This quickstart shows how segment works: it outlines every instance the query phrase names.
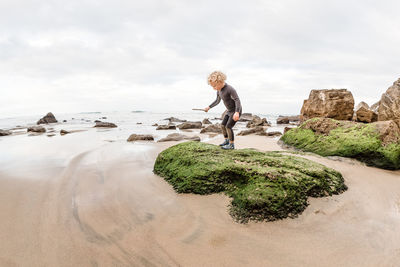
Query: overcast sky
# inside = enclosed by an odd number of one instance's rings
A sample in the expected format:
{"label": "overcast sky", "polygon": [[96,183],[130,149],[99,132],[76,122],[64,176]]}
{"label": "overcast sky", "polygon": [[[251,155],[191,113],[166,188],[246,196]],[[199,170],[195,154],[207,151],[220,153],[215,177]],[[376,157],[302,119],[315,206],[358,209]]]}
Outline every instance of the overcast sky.
{"label": "overcast sky", "polygon": [[[221,70],[229,76],[227,82],[237,90],[245,112],[285,114],[298,114],[311,89],[346,88],[352,92],[356,102],[365,101],[369,104],[376,102],[389,86],[400,77],[400,1],[338,0],[269,0],[229,1],[203,0],[199,1],[167,0],[126,1],[84,0],[53,1],[45,0],[0,0],[0,117],[45,113],[49,111],[57,113],[122,110],[171,111],[189,111],[193,107],[202,108],[214,101],[216,92],[206,83],[206,76],[214,70]],[[223,110],[222,102],[216,111]]]}

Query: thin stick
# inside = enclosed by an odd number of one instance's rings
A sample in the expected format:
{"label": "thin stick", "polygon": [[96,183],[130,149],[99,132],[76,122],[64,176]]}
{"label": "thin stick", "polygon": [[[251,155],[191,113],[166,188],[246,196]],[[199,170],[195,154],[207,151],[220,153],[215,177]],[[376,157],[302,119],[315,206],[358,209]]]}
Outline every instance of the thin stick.
{"label": "thin stick", "polygon": [[203,109],[194,108],[191,110],[202,111],[206,111]]}

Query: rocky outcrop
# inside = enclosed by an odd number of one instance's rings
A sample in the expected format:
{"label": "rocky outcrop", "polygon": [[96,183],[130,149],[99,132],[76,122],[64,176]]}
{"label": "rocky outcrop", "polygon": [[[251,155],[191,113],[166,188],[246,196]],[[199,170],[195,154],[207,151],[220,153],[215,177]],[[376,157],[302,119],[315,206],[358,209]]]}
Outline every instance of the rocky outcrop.
{"label": "rocky outcrop", "polygon": [[392,86],[388,88],[386,92],[382,95],[380,102],[380,104],[378,110],[378,120],[381,121],[391,120],[395,120],[400,127],[400,79],[398,79],[398,80],[394,82]]}
{"label": "rocky outcrop", "polygon": [[201,133],[222,133],[221,124],[212,124],[214,125],[210,125],[204,128],[199,132]]}
{"label": "rocky outcrop", "polygon": [[201,129],[202,125],[203,124],[199,121],[197,122],[185,122],[181,124],[177,125],[177,128],[182,129]]}
{"label": "rocky outcrop", "polygon": [[46,129],[42,126],[32,126],[27,128],[27,132],[31,132],[42,133],[46,132]]}
{"label": "rocky outcrop", "polygon": [[378,115],[377,113],[371,110],[367,103],[363,102],[361,102],[357,105],[355,113],[355,120],[359,122],[369,123],[377,121]]}
{"label": "rocky outcrop", "polygon": [[253,114],[251,122],[249,120],[246,126],[247,128],[251,128],[259,126],[270,126],[270,125],[266,118],[261,118],[258,116]]}
{"label": "rocky outcrop", "polygon": [[47,112],[47,115],[40,119],[37,123],[37,125],[41,124],[56,123],[58,122],[55,117],[50,111],[48,114]]}
{"label": "rocky outcrop", "polygon": [[400,169],[400,129],[394,121],[380,121],[367,124],[349,121],[340,121],[327,118],[315,118],[305,122],[297,128],[292,129],[288,131],[282,136],[281,140],[287,144],[303,150],[313,152],[325,156],[338,156],[355,158],[368,164],[374,166],[387,169]]}
{"label": "rocky outcrop", "polygon": [[135,141],[153,141],[154,139],[155,138],[151,135],[132,134],[131,134],[127,140],[128,142]]}
{"label": "rocky outcrop", "polygon": [[238,133],[239,136],[243,136],[252,134],[261,135],[266,135],[266,133],[264,127],[260,126],[257,126],[248,130],[240,131],[242,132]]}
{"label": "rocky outcrop", "polygon": [[96,122],[96,125],[94,127],[110,128],[114,128],[118,126],[117,125],[113,123],[107,122]]}
{"label": "rocky outcrop", "polygon": [[200,137],[196,136],[188,136],[181,134],[177,133],[174,133],[170,134],[166,137],[159,140],[157,142],[177,141],[185,140],[196,141],[200,141]]}
{"label": "rocky outcrop", "polygon": [[304,101],[301,111],[300,120],[303,121],[307,120],[311,118],[318,117],[331,118],[339,120],[351,120],[353,116],[354,103],[354,99],[352,93],[346,89],[324,89],[322,90],[313,90],[311,91],[308,99]]}
{"label": "rocky outcrop", "polygon": [[12,133],[11,131],[7,130],[1,130],[0,128],[0,136],[5,136],[13,134]]}
{"label": "rocky outcrop", "polygon": [[379,101],[375,103],[369,108],[376,113],[378,113],[379,105],[380,105],[380,101]]}
{"label": "rocky outcrop", "polygon": [[171,118],[167,118],[163,120],[169,120],[170,123],[175,122],[185,122],[188,120],[184,120],[173,117],[169,117]]}

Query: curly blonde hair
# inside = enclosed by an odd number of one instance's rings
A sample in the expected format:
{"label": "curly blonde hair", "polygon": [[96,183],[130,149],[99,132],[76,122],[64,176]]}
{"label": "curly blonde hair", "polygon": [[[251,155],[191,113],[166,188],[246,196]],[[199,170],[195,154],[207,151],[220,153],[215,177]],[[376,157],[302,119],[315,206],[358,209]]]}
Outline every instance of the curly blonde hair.
{"label": "curly blonde hair", "polygon": [[208,76],[207,81],[209,85],[212,82],[224,82],[227,78],[227,77],[223,72],[219,71],[215,71],[213,72]]}

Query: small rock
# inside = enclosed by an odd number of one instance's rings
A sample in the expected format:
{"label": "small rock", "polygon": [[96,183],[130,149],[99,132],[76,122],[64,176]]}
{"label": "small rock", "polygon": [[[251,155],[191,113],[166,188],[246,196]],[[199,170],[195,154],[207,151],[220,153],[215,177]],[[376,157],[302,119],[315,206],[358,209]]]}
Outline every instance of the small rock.
{"label": "small rock", "polygon": [[169,117],[171,118],[167,118],[163,120],[169,120],[169,122],[185,122],[188,120],[184,120],[173,117]]}
{"label": "small rock", "polygon": [[273,132],[268,132],[267,131],[266,136],[280,136],[283,134],[281,132],[277,131],[271,131]]}
{"label": "small rock", "polygon": [[93,127],[99,127],[114,128],[118,126],[113,123],[107,122],[96,122],[96,125]]}
{"label": "small rock", "polygon": [[107,117],[101,117],[101,119],[107,119]]}
{"label": "small rock", "polygon": [[151,126],[158,126],[158,124],[156,123]]}
{"label": "small rock", "polygon": [[222,133],[221,124],[213,124],[215,125],[210,125],[201,130],[200,133],[211,133],[209,132],[216,133]]}
{"label": "small rock", "polygon": [[138,125],[139,125],[143,124],[140,122],[135,123]]}
{"label": "small rock", "polygon": [[264,135],[266,134],[264,128],[265,127],[259,126],[252,128],[248,130],[241,131],[238,135],[241,136],[243,136],[251,134]]}
{"label": "small rock", "polygon": [[176,129],[176,126],[172,124],[167,124],[169,125],[160,125],[155,129],[158,130],[172,130]]}
{"label": "small rock", "polygon": [[185,122],[176,126],[180,129],[201,129],[202,125],[203,124],[199,121],[197,122]]}
{"label": "small rock", "polygon": [[56,123],[58,122],[55,117],[50,111],[47,115],[40,119],[37,123],[37,125],[41,124]]}
{"label": "small rock", "polygon": [[289,124],[289,118],[287,117],[278,117],[277,120],[277,124]]}
{"label": "small rock", "polygon": [[257,115],[253,115],[252,120],[248,122],[246,126],[247,128],[251,128],[259,126],[270,126],[270,125],[266,119],[267,118],[262,118],[262,119],[258,116]]}
{"label": "small rock", "polygon": [[212,124],[212,123],[208,118],[204,118],[206,119],[203,119],[202,124]]}
{"label": "small rock", "polygon": [[141,140],[146,141],[153,141],[154,139],[155,138],[151,135],[144,135],[132,134],[132,136],[131,134],[127,140],[128,142]]}
{"label": "small rock", "polygon": [[46,129],[44,127],[40,126],[30,126],[32,127],[28,127],[27,132],[33,132],[42,133],[46,132]]}
{"label": "small rock", "polygon": [[0,136],[5,136],[10,135],[13,133],[11,131],[5,130],[0,130]]}
{"label": "small rock", "polygon": [[67,120],[63,120],[63,122],[67,122]]}
{"label": "small rock", "polygon": [[60,129],[60,134],[63,135],[71,133],[70,132],[62,129],[61,131]]}
{"label": "small rock", "polygon": [[93,122],[97,123],[102,122],[100,120],[96,120]]}

